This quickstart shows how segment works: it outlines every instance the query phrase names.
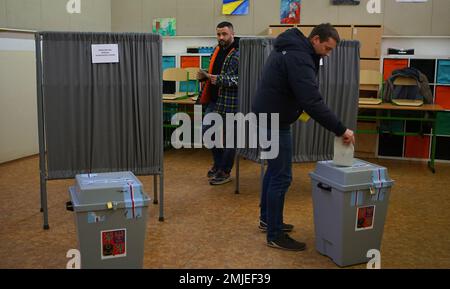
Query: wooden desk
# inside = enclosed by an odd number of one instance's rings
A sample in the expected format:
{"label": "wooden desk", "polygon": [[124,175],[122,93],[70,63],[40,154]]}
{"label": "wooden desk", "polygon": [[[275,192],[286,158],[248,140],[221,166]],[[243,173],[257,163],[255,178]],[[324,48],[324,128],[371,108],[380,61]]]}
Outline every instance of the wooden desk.
{"label": "wooden desk", "polygon": [[[428,166],[434,174],[435,172],[436,137],[436,113],[445,111],[446,110],[439,105],[423,105],[418,107],[400,106],[388,103],[384,103],[377,105],[359,105],[360,112],[358,115],[358,120],[365,121],[395,120],[406,121],[432,122],[431,141],[431,154],[429,159]],[[427,112],[421,117],[411,117],[391,116],[391,111]],[[357,130],[356,133],[361,134],[378,134],[380,133],[379,129],[375,130]],[[377,112],[375,116],[371,115],[372,116],[363,115],[362,112],[366,110],[376,110]],[[396,135],[407,136],[423,135],[420,133],[405,133],[396,133]],[[383,111],[387,112],[387,116],[383,115]]]}
{"label": "wooden desk", "polygon": [[444,108],[439,105],[431,104],[433,105],[428,105],[426,104],[418,107],[408,106],[400,106],[388,103],[381,103],[383,104],[375,105],[359,105],[360,110],[361,109],[368,109],[389,110],[394,110],[415,111],[429,111],[440,112],[445,111]]}
{"label": "wooden desk", "polygon": [[163,103],[166,104],[174,104],[191,105],[195,105],[196,103],[196,101],[195,101],[190,98],[185,98],[187,99],[175,100],[164,100],[163,98]]}
{"label": "wooden desk", "polygon": [[190,97],[188,98],[171,100],[163,99],[163,126],[164,144],[164,148],[167,149],[172,147],[171,142],[171,137],[173,130],[180,126],[177,125],[172,125],[170,120],[173,115],[177,113],[185,113],[193,117],[194,111],[194,106],[197,102],[193,100]]}

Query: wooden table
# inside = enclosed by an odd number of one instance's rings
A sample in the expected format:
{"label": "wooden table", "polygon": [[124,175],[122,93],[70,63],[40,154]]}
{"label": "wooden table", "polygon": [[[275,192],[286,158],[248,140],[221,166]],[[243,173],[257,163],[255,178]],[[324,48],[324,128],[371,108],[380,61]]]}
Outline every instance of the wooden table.
{"label": "wooden table", "polygon": [[196,101],[195,101],[190,98],[186,98],[186,99],[175,100],[171,100],[163,99],[163,103],[166,104],[174,104],[191,105],[195,105],[196,103]]}
{"label": "wooden table", "polygon": [[171,134],[175,128],[179,127],[179,125],[172,125],[170,122],[171,117],[176,113],[186,113],[192,117],[194,113],[194,105],[198,104],[190,97],[188,98],[171,100],[163,99],[163,126],[164,144],[164,148],[172,148],[171,141]]}
{"label": "wooden table", "polygon": [[[389,120],[412,121],[428,122],[432,123],[432,128],[431,135],[432,139],[431,148],[431,154],[429,159],[428,166],[434,174],[435,172],[436,137],[436,113],[445,111],[446,110],[439,105],[434,104],[430,105],[423,105],[418,107],[408,106],[400,106],[389,103],[384,103],[377,105],[359,105],[360,112],[358,115],[358,120],[365,121],[372,121]],[[423,112],[425,114],[421,117],[413,117],[391,116],[391,111],[400,111]],[[357,130],[356,133],[361,134],[379,134],[380,130]],[[376,110],[377,112],[375,116],[368,116],[361,113],[366,110]],[[395,134],[404,136],[423,135],[420,133],[408,133],[404,132]],[[382,113],[387,111],[387,116]]]}
{"label": "wooden table", "polygon": [[427,111],[440,112],[445,111],[445,109],[439,105],[433,104],[425,104],[421,106],[416,107],[412,106],[401,106],[389,103],[381,103],[383,104],[375,105],[359,105],[360,110],[361,109],[365,109],[386,110],[393,110],[414,111]]}

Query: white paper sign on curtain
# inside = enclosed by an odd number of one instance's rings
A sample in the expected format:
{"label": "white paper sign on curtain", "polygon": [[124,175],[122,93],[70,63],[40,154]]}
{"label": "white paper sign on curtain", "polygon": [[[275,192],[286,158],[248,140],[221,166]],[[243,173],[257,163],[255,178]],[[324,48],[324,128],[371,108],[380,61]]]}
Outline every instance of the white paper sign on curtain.
{"label": "white paper sign on curtain", "polygon": [[92,45],[92,63],[96,64],[97,63],[118,63],[119,61],[119,57],[118,44],[99,44],[97,45]]}

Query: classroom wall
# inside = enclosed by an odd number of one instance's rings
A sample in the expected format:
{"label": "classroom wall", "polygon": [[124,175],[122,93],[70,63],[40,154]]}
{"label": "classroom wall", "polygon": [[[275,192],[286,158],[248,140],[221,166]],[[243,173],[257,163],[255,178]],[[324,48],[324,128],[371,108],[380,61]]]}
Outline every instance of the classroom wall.
{"label": "classroom wall", "polygon": [[33,35],[20,35],[0,33],[0,140],[0,164],[9,161],[36,154],[38,153],[37,106],[36,87],[35,48]]}
{"label": "classroom wall", "polygon": [[66,9],[67,0],[0,0],[0,28],[8,28],[32,30],[63,31],[95,31],[93,32],[111,31],[111,0],[81,0],[81,14],[69,14]]}
{"label": "classroom wall", "polygon": [[[237,35],[265,35],[269,24],[277,24],[279,20],[279,0],[251,0],[249,16],[221,16],[221,0],[82,0],[82,14],[68,14],[65,8],[68,0],[0,0],[0,27],[19,29],[41,30],[147,32],[151,31],[153,18],[162,17],[176,17],[178,35],[195,36],[211,36],[204,38],[184,38],[165,39],[164,46],[165,53],[182,53],[188,45],[212,45],[216,43],[214,36],[216,23],[225,20],[234,22]],[[35,70],[34,42],[31,35],[24,38],[23,34],[5,36],[0,34],[0,163],[38,153]],[[429,0],[425,3],[398,3],[393,0],[382,0],[382,14],[368,14],[365,9],[368,0],[362,0],[360,6],[331,6],[329,0],[302,0],[302,24],[317,24],[323,22],[330,22],[336,24],[383,24],[385,28],[385,35],[395,35],[422,36],[434,35],[450,36],[450,0]],[[416,47],[418,54],[449,54],[448,39],[417,39],[387,38],[383,40],[383,52],[389,47]]]}
{"label": "classroom wall", "polygon": [[[225,16],[221,15],[222,0],[130,0],[126,1],[118,0],[111,0],[111,26],[113,31],[128,31],[147,32],[151,31],[153,18],[175,17],[177,21],[177,35],[184,36],[203,36],[214,35],[216,24],[224,20],[231,21],[236,27],[236,33],[240,35],[266,35],[268,25],[279,23],[280,0],[251,0],[249,15],[243,16]],[[369,14],[366,9],[367,4],[369,0],[361,0],[361,4],[357,6],[333,6],[329,0],[302,0],[301,24],[311,25],[326,22],[337,24],[348,24],[385,25],[385,35],[401,35],[416,36],[421,35],[450,36],[450,0],[430,0],[424,3],[399,3],[394,0],[381,0],[382,8],[382,14]]]}
{"label": "classroom wall", "polygon": [[[164,17],[175,17],[177,21],[177,34],[183,36],[205,36],[214,35],[215,24],[226,19],[233,22],[239,35],[263,35],[267,33],[267,27],[271,24],[279,24],[280,0],[250,0],[250,8],[249,15],[243,16],[222,16],[221,11],[222,0],[81,0],[81,14],[68,14],[66,10],[67,0],[0,0],[0,27],[35,30],[80,31],[90,31],[151,32],[153,18]],[[385,26],[385,35],[403,35],[414,36],[423,35],[450,36],[450,0],[429,0],[424,3],[399,3],[394,0],[380,0],[382,4],[382,14],[369,14],[366,10],[367,0],[361,0],[361,4],[357,6],[333,6],[329,0],[302,0],[302,8],[301,23],[310,25],[325,22],[336,24],[381,24]]]}
{"label": "classroom wall", "polygon": [[[0,33],[0,164],[9,161],[36,154],[38,153],[37,117],[36,79],[34,35],[28,34]],[[0,28],[7,28],[23,30],[72,31],[78,31],[111,32],[111,0],[81,0],[81,14],[69,14],[66,9],[67,0],[0,0]]]}
{"label": "classroom wall", "polygon": [[410,37],[406,38],[398,37],[390,37],[382,39],[382,53],[387,55],[388,48],[414,48],[416,56],[441,56],[450,57],[450,38],[427,38],[420,37],[416,38]]}
{"label": "classroom wall", "polygon": [[273,11],[279,11],[279,2],[272,0],[263,0],[251,1],[249,11],[249,15],[243,16],[225,16],[221,14],[222,0],[133,0],[124,2],[120,0],[111,0],[112,30],[122,32],[127,31],[150,32],[152,28],[153,18],[160,18],[173,17],[177,19],[177,35],[182,36],[209,36],[215,34],[215,28],[218,23],[222,21],[231,21],[235,25],[237,34],[242,35],[253,35],[264,34],[269,23],[276,23],[279,16]]}

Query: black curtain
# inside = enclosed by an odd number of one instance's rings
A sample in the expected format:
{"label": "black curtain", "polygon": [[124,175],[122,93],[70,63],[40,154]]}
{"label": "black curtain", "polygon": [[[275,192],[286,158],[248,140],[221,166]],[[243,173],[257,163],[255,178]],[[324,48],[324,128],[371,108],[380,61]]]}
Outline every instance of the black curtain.
{"label": "black curtain", "polygon": [[[48,179],[73,178],[76,174],[89,172],[132,171],[137,175],[160,174],[162,169],[162,65],[161,36],[153,34],[75,33],[52,32],[42,33],[43,83],[42,87],[43,93]],[[119,44],[119,63],[92,64],[91,44]]]}
{"label": "black curtain", "polygon": [[[325,102],[343,123],[347,127],[353,130],[356,129],[357,121],[359,94],[359,83],[360,69],[359,64],[360,60],[359,45],[359,41],[341,41],[336,49],[332,53],[330,57],[323,58],[323,66],[321,66],[318,77],[319,89],[323,97]],[[294,149],[293,158],[293,162],[313,162],[333,159],[334,147],[334,133],[330,132],[311,119],[308,123],[297,121],[293,126]]]}
{"label": "black curtain", "polygon": [[[359,64],[360,54],[358,41],[341,41],[337,48],[332,52],[331,57],[325,57],[318,76],[319,88],[324,100],[333,112],[343,121],[344,125],[352,129],[356,128],[358,110],[359,88]],[[251,104],[261,76],[265,62],[273,48],[274,38],[242,38],[240,42],[239,92],[239,111],[245,114],[251,112]],[[311,119],[308,123],[296,122],[293,126],[293,137],[294,143],[293,162],[301,162],[327,160],[333,158],[333,146],[334,134],[326,130]],[[239,149],[237,154],[254,161],[259,161],[259,149]]]}
{"label": "black curtain", "polygon": [[[274,38],[242,38],[239,43],[240,49],[239,78],[238,94],[239,102],[238,111],[244,114],[247,114],[251,112],[252,103],[254,99],[258,84],[262,76],[263,69],[267,59],[273,49]],[[246,149],[238,149],[236,153],[252,161],[259,162],[260,154],[259,149],[244,148]]]}

